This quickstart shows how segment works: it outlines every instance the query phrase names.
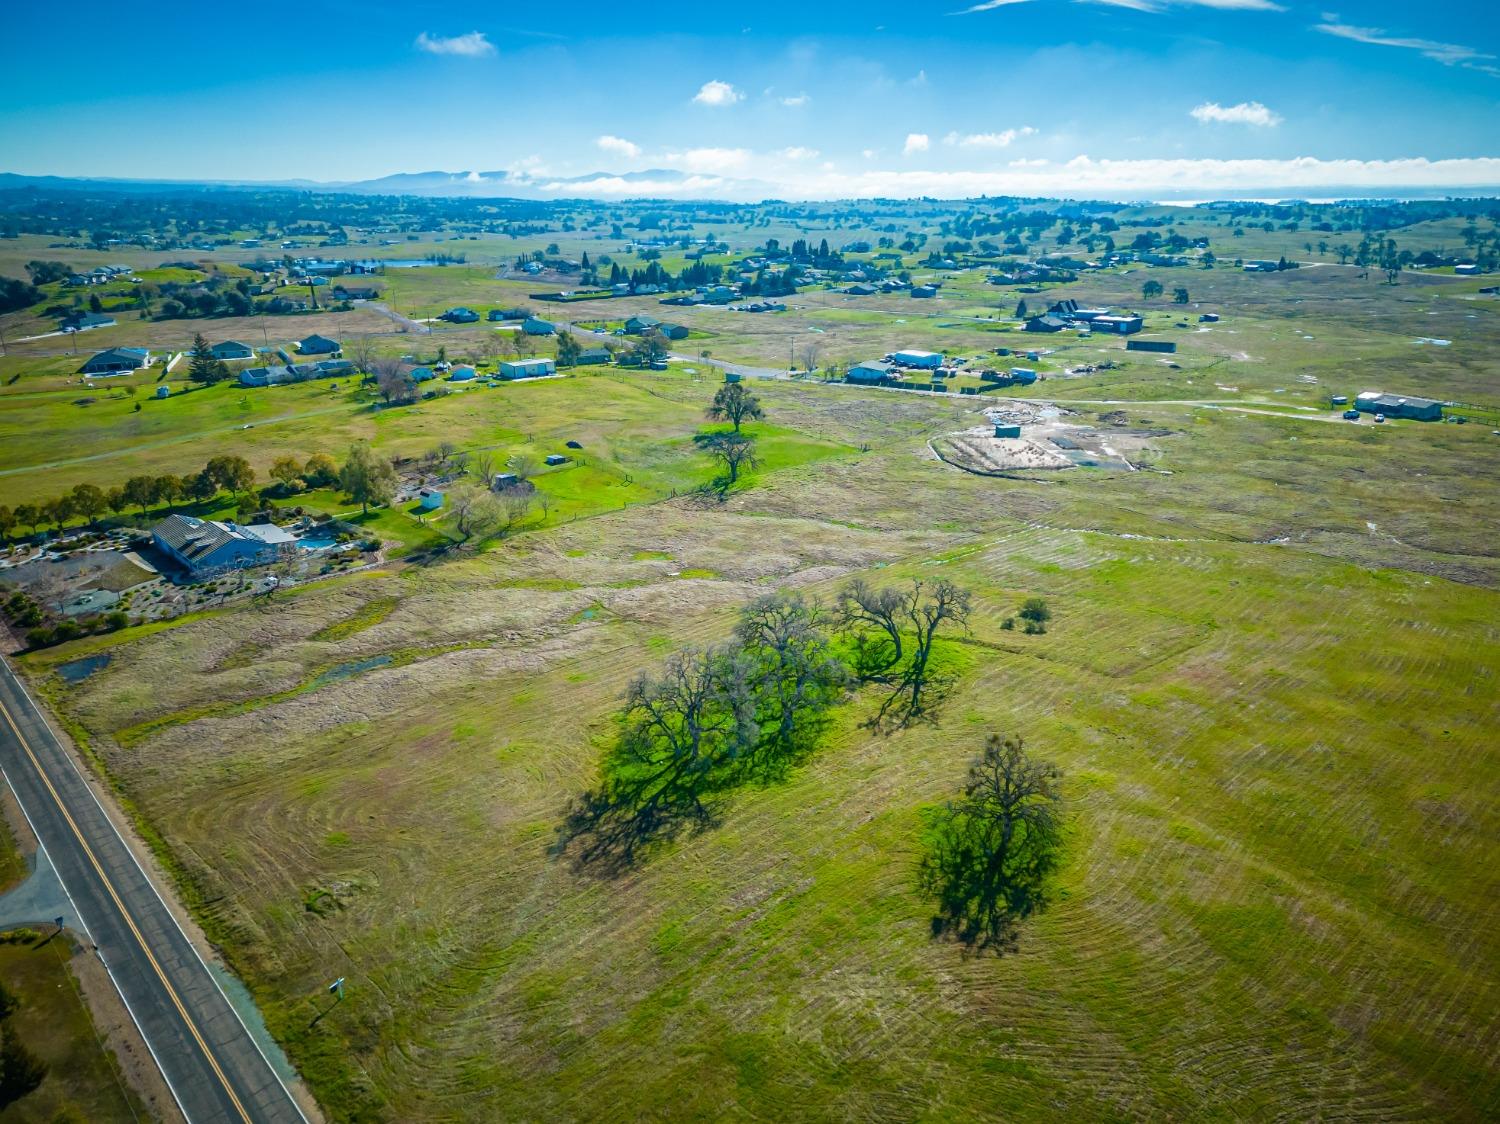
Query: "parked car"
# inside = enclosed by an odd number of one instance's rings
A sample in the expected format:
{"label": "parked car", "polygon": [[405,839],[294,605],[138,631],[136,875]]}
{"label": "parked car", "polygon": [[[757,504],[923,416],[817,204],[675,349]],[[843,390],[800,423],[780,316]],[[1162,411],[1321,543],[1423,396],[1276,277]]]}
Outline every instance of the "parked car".
{"label": "parked car", "polygon": [[1376,413],[1373,420],[1377,423],[1383,423],[1387,420],[1383,413]]}
{"label": "parked car", "polygon": [[1343,411],[1342,415],[1343,419],[1357,421],[1360,416],[1359,411],[1353,409],[1350,409]]}

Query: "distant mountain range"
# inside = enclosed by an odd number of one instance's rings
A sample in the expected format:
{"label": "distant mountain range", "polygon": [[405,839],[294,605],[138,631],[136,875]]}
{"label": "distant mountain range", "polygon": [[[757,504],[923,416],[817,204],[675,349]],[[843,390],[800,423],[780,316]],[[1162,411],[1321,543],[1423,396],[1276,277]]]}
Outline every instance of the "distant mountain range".
{"label": "distant mountain range", "polygon": [[[142,180],[129,178],[34,176],[0,172],[0,189],[105,190],[127,193],[159,193],[165,191],[276,190],[445,198],[550,200],[571,199],[655,199],[751,202],[787,197],[769,182],[666,169],[620,172],[599,171],[572,177],[542,176],[504,171],[468,172],[431,171],[393,174],[373,179],[353,181]],[[1404,187],[1386,190],[1349,186],[1290,189],[1270,185],[1216,194],[1192,189],[1126,192],[1116,199],[1184,204],[1214,200],[1280,200],[1329,201],[1345,199],[1421,200],[1500,195],[1500,185],[1487,188]]]}
{"label": "distant mountain range", "polygon": [[50,190],[105,190],[135,193],[189,190],[289,190],[339,193],[433,197],[534,199],[690,197],[695,188],[713,196],[746,200],[770,198],[776,194],[771,185],[661,169],[620,173],[601,171],[573,177],[535,176],[504,171],[462,172],[432,171],[394,174],[374,179],[353,181],[316,181],[300,179],[272,181],[218,180],[153,180],[101,177],[33,176],[0,172],[0,190],[32,187]]}

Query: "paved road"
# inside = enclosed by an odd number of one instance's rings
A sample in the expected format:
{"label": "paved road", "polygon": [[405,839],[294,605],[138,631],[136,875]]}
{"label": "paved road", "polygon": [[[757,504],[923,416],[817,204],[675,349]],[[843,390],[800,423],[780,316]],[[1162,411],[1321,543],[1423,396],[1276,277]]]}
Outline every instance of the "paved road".
{"label": "paved road", "polygon": [[0,766],[62,881],[77,913],[65,922],[90,937],[190,1124],[266,1122],[304,1124],[306,1119],[260,1050],[79,772],[10,668],[0,658]]}

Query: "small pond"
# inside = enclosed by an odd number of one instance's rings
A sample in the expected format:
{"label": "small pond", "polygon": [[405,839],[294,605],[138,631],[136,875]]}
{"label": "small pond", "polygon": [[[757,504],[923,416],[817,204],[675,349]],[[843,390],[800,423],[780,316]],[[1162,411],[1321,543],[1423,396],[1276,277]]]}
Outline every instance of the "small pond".
{"label": "small pond", "polygon": [[343,663],[330,668],[318,675],[311,685],[313,690],[348,678],[352,676],[390,664],[392,660],[391,655],[381,655],[360,660]]}
{"label": "small pond", "polygon": [[66,682],[70,684],[80,682],[107,665],[111,659],[111,655],[107,653],[100,653],[80,658],[60,665],[56,669],[57,674]]}

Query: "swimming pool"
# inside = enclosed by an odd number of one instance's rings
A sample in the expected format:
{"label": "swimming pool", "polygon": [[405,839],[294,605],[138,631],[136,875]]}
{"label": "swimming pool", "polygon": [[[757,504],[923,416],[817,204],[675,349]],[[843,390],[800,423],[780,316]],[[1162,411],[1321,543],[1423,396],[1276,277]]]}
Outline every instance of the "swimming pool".
{"label": "swimming pool", "polygon": [[297,541],[300,549],[311,551],[320,551],[329,549],[338,545],[336,539],[328,537],[305,537]]}

